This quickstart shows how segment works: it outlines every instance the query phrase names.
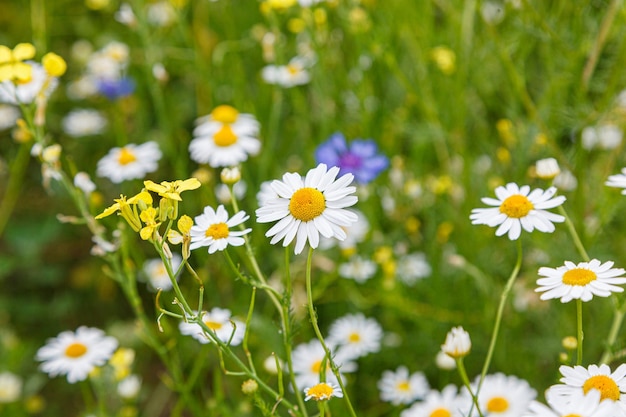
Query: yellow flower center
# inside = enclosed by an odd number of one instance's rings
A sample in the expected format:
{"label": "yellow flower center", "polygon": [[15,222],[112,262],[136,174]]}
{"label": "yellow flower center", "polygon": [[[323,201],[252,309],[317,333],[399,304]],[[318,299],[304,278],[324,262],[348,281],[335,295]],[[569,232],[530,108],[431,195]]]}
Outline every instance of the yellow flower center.
{"label": "yellow flower center", "polygon": [[84,344],[76,342],[69,345],[65,350],[65,354],[67,357],[74,358],[78,358],[82,356],[86,353],[88,349],[87,348]]}
{"label": "yellow flower center", "polygon": [[579,414],[568,414],[564,416],[562,417],[583,417]]}
{"label": "yellow flower center", "polygon": [[509,408],[509,404],[506,398],[500,397],[492,397],[488,402],[486,407],[488,412],[492,412],[499,413],[504,412]]}
{"label": "yellow flower center", "polygon": [[350,334],[348,338],[349,342],[352,343],[358,343],[361,339],[361,335],[355,332],[351,334]]}
{"label": "yellow flower center", "polygon": [[601,400],[610,399],[616,401],[620,399],[620,392],[619,388],[616,383],[611,377],[604,375],[595,375],[586,380],[583,386],[583,390],[586,395],[590,389],[597,389],[601,394]]}
{"label": "yellow flower center", "polygon": [[224,223],[217,223],[212,225],[206,229],[205,234],[206,237],[210,237],[214,239],[220,239],[225,238],[229,236],[229,231],[228,226]]}
{"label": "yellow flower center", "polygon": [[216,145],[221,147],[225,147],[230,146],[237,142],[237,135],[233,131],[229,124],[224,124],[219,131],[214,134],[213,138]]}
{"label": "yellow flower center", "polygon": [[410,385],[408,381],[403,381],[399,383],[398,383],[396,387],[399,391],[401,391],[405,392],[410,390]]}
{"label": "yellow flower center", "polygon": [[324,195],[319,190],[308,187],[297,190],[292,196],[289,205],[289,210],[293,217],[302,221],[307,222],[321,215],[326,208]]}
{"label": "yellow flower center", "polygon": [[322,361],[320,360],[318,360],[311,365],[311,370],[312,372],[317,374],[320,372]]}
{"label": "yellow flower center", "polygon": [[300,73],[300,69],[298,66],[292,65],[287,65],[287,69],[290,75],[296,75],[299,71]]}
{"label": "yellow flower center", "polygon": [[513,195],[504,200],[504,201],[500,206],[500,212],[512,218],[521,218],[526,216],[534,207],[532,203],[525,196],[519,195]]}
{"label": "yellow flower center", "polygon": [[137,159],[133,152],[126,148],[127,147],[122,147],[120,151],[118,158],[118,163],[123,166],[133,162]]}
{"label": "yellow flower center", "polygon": [[564,284],[576,286],[584,286],[597,279],[597,275],[592,271],[587,269],[581,268],[575,268],[565,272],[563,275],[562,280]]}
{"label": "yellow flower center", "polygon": [[306,395],[311,396],[317,400],[322,399],[328,399],[332,396],[333,392],[333,388],[328,384],[324,383],[320,383],[308,389]]}
{"label": "yellow flower center", "polygon": [[237,120],[239,113],[236,109],[231,106],[227,105],[220,105],[215,108],[211,113],[211,117],[216,121],[227,124],[233,123]]}
{"label": "yellow flower center", "polygon": [[452,415],[449,410],[448,410],[444,408],[438,408],[434,410],[428,417],[451,417]]}
{"label": "yellow flower center", "polygon": [[209,321],[204,321],[205,325],[214,331],[220,330],[223,326],[221,323],[217,322]]}

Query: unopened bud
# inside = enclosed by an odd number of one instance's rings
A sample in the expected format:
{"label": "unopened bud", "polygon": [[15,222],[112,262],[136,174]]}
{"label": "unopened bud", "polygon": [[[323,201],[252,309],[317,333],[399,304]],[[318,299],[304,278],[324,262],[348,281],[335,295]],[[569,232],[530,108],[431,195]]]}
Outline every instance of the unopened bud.
{"label": "unopened bud", "polygon": [[241,170],[237,167],[233,167],[231,168],[225,168],[221,171],[220,178],[223,183],[228,185],[232,185],[240,181],[241,177]]}
{"label": "unopened bud", "polygon": [[242,388],[241,386],[242,392],[246,395],[251,395],[255,393],[258,389],[258,384],[255,380],[251,379],[248,379],[242,383]]}

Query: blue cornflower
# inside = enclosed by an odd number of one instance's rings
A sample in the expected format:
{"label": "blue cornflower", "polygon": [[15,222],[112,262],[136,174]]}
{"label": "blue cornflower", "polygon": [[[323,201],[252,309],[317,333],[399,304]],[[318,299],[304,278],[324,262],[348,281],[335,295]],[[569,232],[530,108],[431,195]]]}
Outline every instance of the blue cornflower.
{"label": "blue cornflower", "polygon": [[98,80],[97,85],[98,91],[109,99],[112,100],[126,96],[127,96],[133,93],[135,88],[135,82],[130,78],[124,77],[117,79],[104,79]]}
{"label": "blue cornflower", "polygon": [[372,181],[384,170],[388,167],[389,161],[387,157],[378,153],[378,147],[374,140],[368,139],[355,139],[348,145],[343,134],[339,133],[335,133],[325,142],[320,145],[316,150],[315,155],[317,163],[323,163],[329,166],[339,166],[341,175],[352,173],[357,183],[366,184]]}

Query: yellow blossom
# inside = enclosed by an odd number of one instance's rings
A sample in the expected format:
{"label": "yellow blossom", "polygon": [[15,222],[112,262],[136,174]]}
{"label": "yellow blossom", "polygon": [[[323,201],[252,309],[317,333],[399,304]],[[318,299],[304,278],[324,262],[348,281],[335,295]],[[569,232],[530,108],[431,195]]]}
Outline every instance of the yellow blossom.
{"label": "yellow blossom", "polygon": [[140,231],[140,237],[144,240],[148,240],[152,238],[155,234],[162,222],[156,222],[156,217],[158,213],[154,207],[149,207],[142,211],[139,217],[146,224]]}
{"label": "yellow blossom", "polygon": [[134,361],[135,357],[135,350],[128,348],[119,348],[112,356],[109,361],[109,363],[114,369],[116,379],[119,380],[123,379],[130,374],[131,367]]}
{"label": "yellow blossom", "polygon": [[199,180],[195,178],[191,178],[186,180],[178,180],[171,182],[164,181],[158,184],[148,180],[143,182],[146,189],[157,193],[162,197],[178,201],[182,201],[180,195],[183,191],[192,190],[199,188],[201,184]]}
{"label": "yellow blossom", "polygon": [[31,79],[32,69],[31,65],[30,65],[21,61],[32,59],[35,55],[36,51],[34,46],[29,43],[20,43],[12,50],[6,46],[0,44],[0,82],[10,80],[14,80],[20,82],[27,82]]}
{"label": "yellow blossom", "polygon": [[55,77],[59,77],[63,75],[66,71],[67,65],[64,59],[58,55],[54,53],[50,52],[43,56],[42,60],[42,64],[47,73],[51,76]]}
{"label": "yellow blossom", "polygon": [[116,203],[107,208],[100,214],[95,217],[95,219],[101,219],[119,211],[121,216],[127,221],[134,231],[138,232],[141,228],[141,223],[138,216],[136,206],[139,205],[144,207],[152,204],[152,197],[148,192],[144,191],[128,199],[124,195],[120,195],[120,199],[113,199]]}
{"label": "yellow blossom", "polygon": [[437,46],[431,50],[430,56],[442,73],[449,75],[455,72],[456,54],[450,49],[444,46]]}

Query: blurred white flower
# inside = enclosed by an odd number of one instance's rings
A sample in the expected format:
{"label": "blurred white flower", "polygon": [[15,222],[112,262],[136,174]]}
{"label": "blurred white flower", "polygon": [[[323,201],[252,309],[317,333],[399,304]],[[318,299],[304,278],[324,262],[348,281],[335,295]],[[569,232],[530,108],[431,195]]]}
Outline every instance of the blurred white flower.
{"label": "blurred white flower", "polygon": [[128,376],[120,381],[117,386],[118,395],[123,398],[128,399],[136,398],[138,394],[141,387],[141,378],[137,375],[132,374]]}
{"label": "blurred white flower", "polygon": [[32,67],[31,78],[28,82],[20,83],[16,85],[11,81],[6,81],[0,82],[0,103],[4,103],[16,105],[23,104],[32,104],[38,96],[42,95],[47,98],[56,88],[59,80],[55,77],[50,77],[45,70],[42,65],[35,62],[27,61],[26,63]]}
{"label": "blurred white flower", "polygon": [[396,270],[396,275],[399,280],[405,284],[410,286],[415,284],[419,280],[430,276],[432,272],[432,268],[428,262],[424,253],[418,252],[406,255],[405,255],[398,259]]}
{"label": "blurred white flower", "polygon": [[21,114],[17,107],[10,105],[0,104],[0,131],[14,127]]}
{"label": "blurred white flower", "polygon": [[[149,287],[154,290],[160,289],[164,291],[169,291],[173,286],[166,268],[161,258],[154,258],[145,261],[143,265],[143,271],[148,279]],[[182,262],[182,257],[174,252],[171,262],[171,267],[174,273],[176,273]]]}
{"label": "blurred white flower", "polygon": [[74,185],[82,191],[87,195],[91,194],[96,189],[96,185],[91,180],[89,176],[86,172],[78,172],[74,178]]}
{"label": "blurred white flower", "polygon": [[405,404],[410,404],[416,400],[424,398],[429,391],[430,388],[427,380],[423,373],[419,372],[409,374],[408,368],[404,366],[400,366],[395,371],[387,370],[383,372],[382,376],[377,385],[380,391],[380,397],[382,401],[389,402],[394,405]]}
{"label": "blurred white flower", "polygon": [[581,134],[582,145],[584,149],[589,150],[596,148],[607,150],[613,149],[620,145],[622,141],[623,133],[621,129],[617,126],[612,124],[602,124],[594,126],[589,126],[584,128]]}
{"label": "blurred white flower", "polygon": [[0,404],[5,403],[9,403],[17,401],[20,397],[22,392],[22,387],[23,383],[22,378],[17,375],[7,371],[5,371],[0,373]]}
{"label": "blurred white flower", "polygon": [[363,283],[373,277],[377,269],[377,264],[373,261],[358,256],[354,256],[347,262],[339,265],[338,270],[339,275],[343,278],[352,279],[358,283]]}
{"label": "blurred white flower", "polygon": [[65,133],[73,137],[81,137],[101,134],[107,126],[108,122],[101,112],[91,109],[78,109],[72,111],[63,118],[62,123],[62,127]]}
{"label": "blurred white flower", "polygon": [[113,148],[103,157],[98,161],[96,174],[100,177],[104,177],[108,178],[114,183],[120,183],[126,180],[139,179],[143,179],[147,173],[153,172],[158,169],[158,162],[161,158],[162,154],[157,143],[153,141],[149,141],[142,144],[129,144],[123,147],[117,147]]}
{"label": "blurred white flower", "polygon": [[299,57],[295,57],[286,65],[269,65],[263,68],[261,75],[263,79],[266,83],[288,88],[309,83],[310,81],[310,75],[307,69],[308,65],[305,59]]}
{"label": "blurred white flower", "polygon": [[555,158],[546,158],[537,161],[535,167],[537,177],[548,180],[555,178],[561,171],[558,162]]}
{"label": "blurred white flower", "polygon": [[147,9],[147,19],[149,23],[156,26],[163,27],[169,26],[175,21],[176,17],[176,12],[172,4],[168,1],[159,1],[155,3],[148,4]]}

